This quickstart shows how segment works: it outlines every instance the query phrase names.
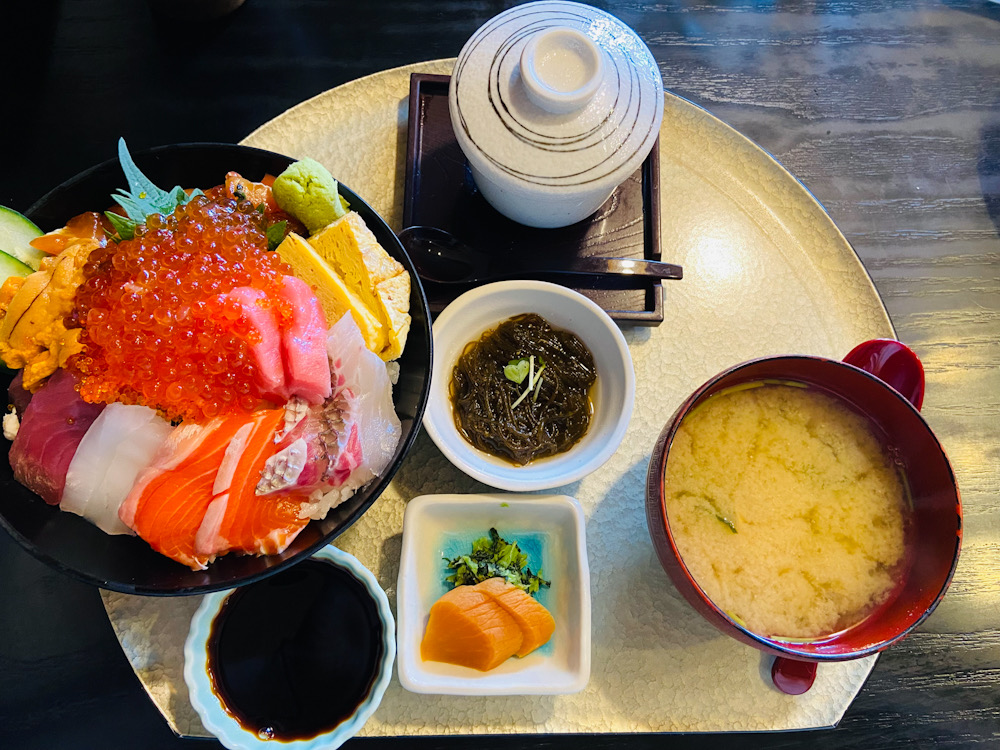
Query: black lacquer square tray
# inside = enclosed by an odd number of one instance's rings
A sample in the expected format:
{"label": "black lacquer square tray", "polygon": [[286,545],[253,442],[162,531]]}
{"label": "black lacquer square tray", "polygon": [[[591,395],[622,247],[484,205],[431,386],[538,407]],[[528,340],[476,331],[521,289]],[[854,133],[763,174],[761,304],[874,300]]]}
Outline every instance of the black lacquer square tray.
{"label": "black lacquer square tray", "polygon": [[[617,188],[605,204],[591,217],[568,227],[556,229],[527,228],[501,215],[487,203],[475,186],[465,158],[455,138],[448,110],[449,75],[411,74],[406,169],[404,188],[403,227],[422,225],[444,229],[474,248],[511,257],[544,254],[551,258],[553,267],[559,267],[574,257],[599,256],[661,261],[659,223],[659,142],[639,169]],[[659,281],[626,277],[591,279],[554,275],[536,277],[564,284],[594,300],[618,322],[642,325],[657,325],[663,321],[663,288]],[[432,314],[440,311],[466,288],[423,281]]]}

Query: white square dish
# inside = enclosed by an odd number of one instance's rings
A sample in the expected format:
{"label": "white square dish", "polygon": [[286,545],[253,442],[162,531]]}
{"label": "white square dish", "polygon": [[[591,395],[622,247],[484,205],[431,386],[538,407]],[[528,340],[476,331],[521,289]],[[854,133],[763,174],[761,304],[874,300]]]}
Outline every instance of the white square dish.
{"label": "white square dish", "polygon": [[[589,575],[583,509],[574,497],[551,495],[515,495],[501,493],[474,495],[424,495],[409,501],[404,516],[402,553],[397,588],[398,653],[397,670],[402,687],[417,693],[464,695],[515,695],[566,694],[581,691],[589,680],[591,652],[591,611]],[[449,574],[445,560],[471,551],[472,540],[488,535],[492,526],[505,540],[517,543],[528,556],[531,569],[551,582],[551,587],[543,587],[535,597],[551,612],[557,626],[550,641],[524,658],[513,657],[489,672],[421,659],[420,646],[432,604],[453,586],[444,579]]]}

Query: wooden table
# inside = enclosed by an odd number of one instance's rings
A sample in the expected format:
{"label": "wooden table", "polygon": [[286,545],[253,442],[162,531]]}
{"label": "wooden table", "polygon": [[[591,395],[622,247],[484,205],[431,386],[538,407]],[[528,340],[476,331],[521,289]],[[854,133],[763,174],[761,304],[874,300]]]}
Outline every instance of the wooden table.
{"label": "wooden table", "polygon": [[[1000,743],[1000,312],[1000,6],[983,0],[909,0],[755,3],[739,0],[711,3],[676,0],[654,4],[634,0],[596,3],[635,28],[657,56],[666,88],[706,108],[773,154],[819,198],[863,259],[902,339],[922,357],[929,381],[923,412],[950,454],[963,495],[966,525],[962,558],[950,591],[937,611],[906,641],[884,654],[838,729],[805,733],[725,736],[726,747],[822,748],[995,747]],[[455,56],[468,36],[492,15],[515,3],[460,0],[415,3],[404,0],[252,0],[219,21],[167,21],[136,0],[38,0],[5,9],[3,130],[7,133],[0,203],[23,210],[54,184],[113,154],[113,143],[123,134],[133,149],[182,141],[235,141],[298,101],[362,75],[416,61]],[[4,535],[0,540],[0,746],[14,748],[207,747],[213,744],[175,739],[141,690],[117,644],[96,591],[46,568]],[[475,738],[476,747],[698,747],[722,744],[722,737],[634,736]],[[455,737],[355,741],[357,747],[466,747],[474,742]]]}

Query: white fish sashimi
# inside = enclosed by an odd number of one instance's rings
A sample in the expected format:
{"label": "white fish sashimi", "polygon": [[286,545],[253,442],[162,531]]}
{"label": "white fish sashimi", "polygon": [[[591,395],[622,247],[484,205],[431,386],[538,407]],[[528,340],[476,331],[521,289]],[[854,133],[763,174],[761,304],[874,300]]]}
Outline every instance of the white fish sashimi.
{"label": "white fish sashimi", "polygon": [[[96,488],[103,480],[113,459],[114,450],[108,446],[114,435],[112,423],[107,419],[101,419],[100,414],[84,435],[80,442],[67,470],[65,487],[60,502],[61,509],[88,518],[89,506]],[[127,530],[114,533],[129,533]]]}
{"label": "white fish sashimi", "polygon": [[392,386],[385,362],[365,346],[363,337],[352,317],[348,312],[328,331],[327,350],[330,357],[334,389],[345,388],[353,394],[355,402],[352,409],[353,420],[358,424],[363,458],[360,468],[370,472],[370,477],[380,476],[388,465],[401,437],[401,423],[395,411],[392,395]]}
{"label": "white fish sashimi", "polygon": [[[136,410],[140,409],[145,410],[149,421],[139,426],[127,437],[122,437],[115,450],[111,469],[105,475],[103,485],[96,491],[102,495],[115,500],[119,506],[135,484],[138,473],[151,464],[155,455],[171,434],[175,428],[149,407],[115,404],[115,406]],[[117,507],[114,512],[117,517]]]}
{"label": "white fish sashimi", "polygon": [[70,464],[60,507],[83,517],[109,534],[132,534],[131,530],[119,519],[118,510],[134,484],[138,473],[148,466],[173,429],[169,422],[159,417],[153,409],[144,406],[113,403],[106,407],[84,435]]}
{"label": "white fish sashimi", "polygon": [[311,496],[311,501],[303,504],[302,516],[320,520],[332,509],[350,497],[356,489],[383,473],[390,461],[401,436],[401,425],[392,400],[392,386],[385,362],[366,347],[363,337],[351,314],[347,313],[328,330],[327,349],[330,360],[333,391],[327,403],[335,405],[338,412],[336,436],[325,436],[329,462],[326,472],[327,484]]}

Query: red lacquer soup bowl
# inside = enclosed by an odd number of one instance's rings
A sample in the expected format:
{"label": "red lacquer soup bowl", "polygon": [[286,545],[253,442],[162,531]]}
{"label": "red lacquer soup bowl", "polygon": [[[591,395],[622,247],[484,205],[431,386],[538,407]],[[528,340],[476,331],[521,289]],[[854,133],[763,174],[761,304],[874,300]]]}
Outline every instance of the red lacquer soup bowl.
{"label": "red lacquer soup bowl", "polygon": [[[647,475],[646,512],[649,531],[660,562],[675,585],[696,610],[727,635],[777,657],[772,673],[778,688],[790,693],[802,693],[811,685],[817,662],[855,659],[878,652],[904,637],[931,613],[944,594],[957,564],[961,541],[962,518],[959,492],[952,468],[938,440],[920,414],[924,382],[922,365],[910,349],[893,340],[874,340],[856,347],[842,362],[814,356],[784,356],[763,358],[733,366],[705,383],[682,404],[663,429],[654,447]],[[736,386],[763,381],[799,383],[836,398],[867,419],[905,479],[913,503],[909,522],[905,570],[889,599],[859,623],[833,635],[809,641],[770,638],[750,631],[713,603],[692,576],[676,546],[665,504],[665,488],[670,480],[665,471],[672,442],[685,416],[713,395]]]}

